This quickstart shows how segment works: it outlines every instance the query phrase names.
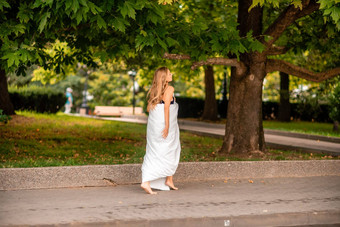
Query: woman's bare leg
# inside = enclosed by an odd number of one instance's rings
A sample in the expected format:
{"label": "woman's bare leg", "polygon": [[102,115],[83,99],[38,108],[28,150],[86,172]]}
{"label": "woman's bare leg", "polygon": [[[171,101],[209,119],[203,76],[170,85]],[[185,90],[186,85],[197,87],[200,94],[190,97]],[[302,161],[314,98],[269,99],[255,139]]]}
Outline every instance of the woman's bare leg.
{"label": "woman's bare leg", "polygon": [[165,184],[171,188],[171,189],[178,190],[178,188],[174,186],[173,180],[173,176],[168,176],[166,179],[166,180]]}
{"label": "woman's bare leg", "polygon": [[144,182],[141,184],[141,188],[142,188],[149,194],[157,194],[157,192],[153,192],[150,186],[150,182]]}

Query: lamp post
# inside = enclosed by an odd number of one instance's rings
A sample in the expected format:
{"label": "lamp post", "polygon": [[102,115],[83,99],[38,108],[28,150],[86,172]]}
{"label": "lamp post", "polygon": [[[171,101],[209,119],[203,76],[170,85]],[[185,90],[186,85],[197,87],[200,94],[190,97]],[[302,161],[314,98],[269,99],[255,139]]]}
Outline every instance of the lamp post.
{"label": "lamp post", "polygon": [[133,115],[135,115],[135,77],[137,73],[133,68],[132,70],[128,71],[128,75],[132,78],[133,82],[133,98],[132,102],[133,106]]}

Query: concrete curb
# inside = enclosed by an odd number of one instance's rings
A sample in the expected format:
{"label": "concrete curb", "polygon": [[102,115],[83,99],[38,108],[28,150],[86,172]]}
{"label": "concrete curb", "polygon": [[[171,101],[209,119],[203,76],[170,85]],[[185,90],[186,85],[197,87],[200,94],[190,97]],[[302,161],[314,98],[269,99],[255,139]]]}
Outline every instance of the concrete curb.
{"label": "concrete curb", "polygon": [[[165,227],[183,226],[188,227],[194,227],[198,226],[203,227],[219,226],[242,227],[264,227],[279,226],[283,227],[287,226],[297,226],[301,227],[304,226],[309,227],[314,226],[318,227],[325,226],[338,226],[340,223],[340,211],[334,211],[329,211],[290,213],[278,213],[263,215],[247,215],[233,216],[213,217],[191,218],[164,219],[148,220],[144,219],[132,220],[119,220],[103,222],[98,222],[86,223],[76,222],[53,225],[54,226],[118,226],[122,227],[135,226],[143,226],[156,227],[160,226]],[[13,227],[18,225],[7,225]],[[37,226],[47,226],[45,225],[34,225]],[[27,227],[31,225],[23,225]]]}
{"label": "concrete curb", "polygon": [[[56,167],[24,168],[14,168],[0,169],[0,190],[36,189],[49,188],[78,187],[113,186],[117,184],[132,184],[141,182],[141,164],[126,164],[122,165],[98,165],[78,166]],[[311,160],[309,161],[240,161],[218,162],[184,162],[179,164],[177,171],[174,177],[176,181],[212,180],[223,179],[242,179],[282,177],[303,177],[340,175],[340,160]]]}

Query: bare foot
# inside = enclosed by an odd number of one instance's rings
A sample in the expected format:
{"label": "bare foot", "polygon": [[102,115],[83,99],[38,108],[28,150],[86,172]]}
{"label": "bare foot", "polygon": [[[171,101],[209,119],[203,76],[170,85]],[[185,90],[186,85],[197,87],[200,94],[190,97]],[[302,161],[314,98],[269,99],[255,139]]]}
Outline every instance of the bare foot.
{"label": "bare foot", "polygon": [[157,194],[157,192],[153,192],[149,184],[145,182],[141,184],[141,188],[142,188],[149,194]]}
{"label": "bare foot", "polygon": [[170,188],[174,190],[178,190],[178,188],[174,186],[173,182],[167,181],[165,184],[170,187]]}

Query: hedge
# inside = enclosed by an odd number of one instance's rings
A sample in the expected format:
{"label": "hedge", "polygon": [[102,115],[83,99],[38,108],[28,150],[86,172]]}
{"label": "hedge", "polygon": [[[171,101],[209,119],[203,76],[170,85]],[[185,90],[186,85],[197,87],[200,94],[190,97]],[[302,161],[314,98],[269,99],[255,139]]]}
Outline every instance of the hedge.
{"label": "hedge", "polygon": [[[306,121],[331,122],[333,121],[329,117],[329,105],[323,104],[319,105],[317,108],[307,103],[291,103],[291,118]],[[198,118],[202,115],[204,107],[204,101],[203,99],[184,97],[176,97],[176,101],[179,105],[179,109],[178,118]],[[263,102],[262,107],[262,115],[264,120],[277,119],[278,113],[279,103],[275,102]],[[218,100],[217,105],[219,117],[226,118],[227,109],[227,105],[228,101],[224,101]]]}
{"label": "hedge", "polygon": [[66,101],[65,93],[53,90],[50,88],[38,87],[32,86],[30,87],[17,88],[9,87],[9,94],[15,110],[30,110],[42,113],[55,113],[59,111],[64,105]]}

